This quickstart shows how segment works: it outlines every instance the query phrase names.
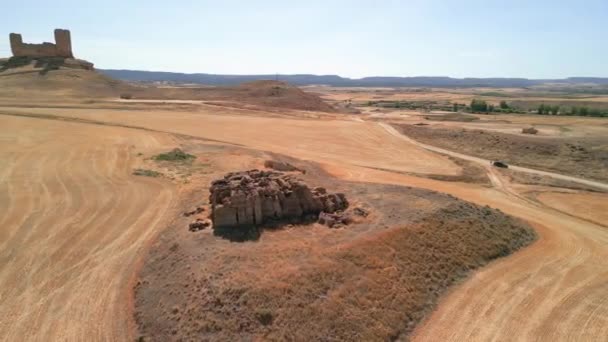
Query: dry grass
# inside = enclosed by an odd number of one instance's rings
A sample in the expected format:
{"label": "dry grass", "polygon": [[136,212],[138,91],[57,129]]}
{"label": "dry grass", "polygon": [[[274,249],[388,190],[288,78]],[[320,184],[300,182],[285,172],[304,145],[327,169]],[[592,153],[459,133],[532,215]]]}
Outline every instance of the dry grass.
{"label": "dry grass", "polygon": [[[137,318],[142,335],[155,340],[221,340],[372,341],[404,339],[434,306],[438,298],[448,287],[491,260],[507,255],[528,244],[534,239],[534,233],[519,222],[497,211],[442,196],[439,201],[451,203],[414,223],[381,230],[395,208],[376,214],[387,217],[366,228],[349,228],[337,231],[313,227],[302,227],[265,234],[265,240],[256,243],[234,244],[192,236],[165,243],[153,252],[137,291]],[[359,230],[372,229],[370,234],[355,234],[351,229]],[[415,207],[415,201],[406,200],[407,196],[403,199]]]}

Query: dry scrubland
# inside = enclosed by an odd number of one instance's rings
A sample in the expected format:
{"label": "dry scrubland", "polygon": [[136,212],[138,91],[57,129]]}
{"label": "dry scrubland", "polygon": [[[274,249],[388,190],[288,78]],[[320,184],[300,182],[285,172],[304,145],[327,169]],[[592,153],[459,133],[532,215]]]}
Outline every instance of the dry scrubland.
{"label": "dry scrubland", "polygon": [[[37,69],[0,72],[0,207],[9,209],[0,213],[0,257],[4,260],[0,275],[0,314],[10,319],[0,321],[0,340],[128,340],[157,336],[162,340],[189,337],[226,338],[389,339],[485,341],[518,338],[524,340],[595,340],[608,334],[608,277],[604,262],[608,256],[608,233],[605,220],[607,195],[596,189],[590,193],[584,186],[499,172],[485,163],[466,162],[425,149],[379,124],[393,124],[413,130],[462,133],[449,148],[465,153],[503,153],[495,145],[507,144],[523,155],[527,143],[535,154],[511,161],[541,168],[533,159],[547,158],[541,166],[572,176],[605,180],[601,165],[608,125],[600,119],[475,115],[479,120],[425,119],[443,114],[361,108],[361,115],[336,112],[313,96],[281,84],[264,82],[235,89],[161,89],[117,82],[87,71],[57,70],[41,75]],[[189,232],[182,212],[205,203],[207,183],[229,171],[263,167],[264,160],[283,156],[306,169],[309,182],[344,191],[352,202],[369,208],[372,214],[365,221],[334,231],[316,224],[263,232],[259,240],[236,244],[212,235],[212,231]],[[154,156],[177,147],[197,157],[192,161],[176,163],[154,160]],[[485,151],[472,150],[464,142],[472,134],[492,138],[473,141],[494,147]],[[353,90],[318,89],[327,99],[351,96]],[[594,143],[583,147],[587,153],[562,149],[574,140]],[[533,226],[539,240],[508,257],[494,260],[530,243],[534,237],[527,225]],[[520,129],[533,126],[540,130],[536,137],[523,137]],[[410,137],[434,144],[435,135],[412,133]],[[133,91],[133,100],[118,100],[124,91]],[[585,168],[576,168],[568,161],[575,156]],[[442,94],[419,92],[412,95],[434,98]],[[438,145],[448,140],[447,135],[436,138]],[[378,97],[394,95],[374,93]]]}
{"label": "dry scrubland", "polygon": [[463,88],[428,88],[423,87],[401,88],[342,88],[309,86],[307,90],[323,94],[323,98],[333,103],[349,100],[355,103],[365,104],[371,101],[397,101],[410,102],[422,105],[444,106],[451,107],[453,103],[468,104],[474,99],[480,99],[497,106],[504,100],[514,107],[524,110],[535,109],[541,104],[552,106],[569,107],[573,106],[580,107],[585,106],[591,108],[608,109],[608,89],[604,86],[578,85],[558,86],[545,85],[526,88],[485,88],[481,87]]}
{"label": "dry scrubland", "polygon": [[[221,239],[209,232],[192,233],[185,230],[188,219],[179,221],[165,233],[151,252],[151,257],[143,268],[136,292],[136,315],[142,336],[153,341],[173,339],[196,340],[370,340],[405,339],[449,286],[464,278],[468,273],[496,258],[505,256],[533,241],[535,234],[526,225],[490,208],[482,208],[433,191],[397,186],[342,182],[314,171],[314,165],[300,166],[308,171],[305,178],[309,184],[318,184],[345,192],[348,198],[359,200],[357,204],[371,210],[371,216],[366,220],[337,231],[317,224],[302,226],[296,225],[283,230],[264,230],[259,242],[235,244]],[[207,194],[197,191],[192,197],[201,198]]]}
{"label": "dry scrubland", "polygon": [[574,138],[566,139],[558,137],[549,137],[542,139],[534,137],[496,132],[490,132],[479,129],[429,128],[425,126],[399,125],[398,127],[403,133],[420,142],[492,160],[499,160],[518,165],[528,167],[565,174],[576,175],[585,178],[608,182],[608,143],[605,138],[600,137],[586,138]]}

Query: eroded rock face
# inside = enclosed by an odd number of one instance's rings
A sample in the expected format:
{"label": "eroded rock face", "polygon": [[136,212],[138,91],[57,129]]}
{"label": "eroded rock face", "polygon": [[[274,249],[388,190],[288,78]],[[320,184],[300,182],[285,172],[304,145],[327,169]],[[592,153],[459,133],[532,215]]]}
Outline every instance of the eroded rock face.
{"label": "eroded rock face", "polygon": [[229,173],[224,178],[213,182],[210,189],[211,216],[214,228],[224,228],[244,226],[257,226],[272,221],[299,221],[309,218],[316,219],[321,212],[333,213],[348,208],[348,202],[342,193],[330,194],[323,188],[310,189],[304,182],[291,175],[287,175],[280,172],[252,170],[243,172]]}

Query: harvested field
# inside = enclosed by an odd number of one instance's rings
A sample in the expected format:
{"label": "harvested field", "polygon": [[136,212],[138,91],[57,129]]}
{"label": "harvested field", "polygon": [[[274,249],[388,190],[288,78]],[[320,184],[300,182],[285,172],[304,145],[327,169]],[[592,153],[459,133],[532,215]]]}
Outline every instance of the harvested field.
{"label": "harvested field", "polygon": [[[200,307],[188,307],[189,300],[208,309],[201,324],[217,336],[233,336],[234,322],[246,322],[242,330],[251,335],[269,332],[269,338],[284,336],[279,328],[294,325],[295,313],[319,314],[306,319],[321,332],[334,331],[336,336],[373,335],[406,338],[423,341],[481,341],[518,339],[543,341],[590,340],[608,334],[605,260],[608,256],[608,232],[601,222],[605,206],[600,195],[549,188],[549,195],[533,202],[526,196],[532,191],[546,192],[548,188],[512,183],[509,177],[484,165],[473,173],[477,178],[485,170],[492,183],[466,180],[467,166],[396,136],[364,116],[295,111],[272,108],[244,109],[195,103],[121,102],[50,96],[33,99],[24,96],[3,103],[0,130],[0,190],[0,204],[10,210],[0,213],[3,268],[0,272],[0,314],[9,318],[0,322],[0,340],[128,340],[134,340],[140,334],[130,322],[134,314],[130,289],[146,245],[154,244],[146,264],[162,263],[158,256],[181,262],[162,266],[168,273],[192,268],[170,284],[175,302],[145,301],[139,319],[159,320],[159,326],[143,326],[141,333],[184,325],[176,334],[196,334]],[[210,229],[190,233],[184,213],[201,204],[208,181],[231,171],[263,167],[265,160],[278,158],[273,152],[315,162],[332,177],[318,173],[294,159],[282,160],[308,171],[305,175],[328,181],[327,188],[335,190],[346,187],[351,198],[361,198],[361,204],[386,203],[372,211],[367,221],[338,231],[315,225],[264,232],[257,243],[237,244],[211,236]],[[425,255],[421,237],[442,248],[448,230],[436,231],[443,223],[432,221],[433,216],[445,216],[442,227],[469,233],[482,226],[459,221],[461,208],[470,221],[479,221],[476,211],[458,207],[464,202],[431,191],[449,194],[480,206],[488,205],[531,223],[540,238],[529,247],[470,272],[439,298],[440,288],[407,287],[428,297],[412,299],[400,291],[402,281],[427,281],[426,271],[407,260],[408,246]],[[555,117],[551,134],[580,138],[601,137],[607,126],[595,119]],[[157,161],[151,158],[178,147],[198,158],[192,164]],[[482,246],[468,259],[455,258],[454,270],[472,260],[488,261],[493,254]],[[513,133],[538,122],[539,118],[509,116]],[[454,251],[445,247],[422,261],[442,261]],[[479,122],[430,122],[428,126],[491,125]],[[268,310],[257,311],[242,298],[268,303]],[[582,208],[568,202],[572,194],[578,203],[588,203],[585,219],[577,213]],[[137,169],[161,172],[161,177],[131,175]],[[431,272],[431,279],[446,286],[454,280]],[[299,296],[315,304],[309,309],[293,306]],[[163,285],[140,281],[138,297],[153,286]],[[334,305],[350,310],[354,328]],[[210,297],[242,306],[218,305],[205,301]],[[316,331],[297,328],[295,332],[314,338]],[[487,242],[482,234],[473,234],[471,242]],[[401,272],[419,273],[418,277],[399,278]],[[494,121],[491,129],[504,129],[507,124]],[[387,302],[383,292],[394,293],[395,302]],[[141,274],[151,280],[155,270],[147,269]],[[545,127],[532,139],[547,138]],[[393,304],[413,305],[406,313]],[[401,323],[418,321],[424,316],[422,323],[412,327]],[[456,248],[463,248],[469,239],[459,239]],[[252,276],[261,273],[269,265],[268,277]],[[428,299],[425,309],[412,304]],[[265,301],[269,296],[279,294],[279,301]],[[160,316],[144,318],[148,309]],[[320,317],[335,317],[334,326]],[[208,286],[209,293],[201,292],[198,286]],[[198,255],[200,259],[185,259],[185,255]],[[561,192],[553,203],[551,192]],[[393,288],[384,288],[387,283],[400,284]],[[374,311],[375,302],[383,309]],[[336,291],[323,291],[332,285]],[[162,231],[157,243],[153,238]]]}
{"label": "harvested field", "polygon": [[608,201],[608,194],[577,192],[546,192],[538,195],[537,199],[544,204],[561,211],[566,212],[575,212],[577,216],[608,227],[608,212],[606,208]]}
{"label": "harvested field", "polygon": [[571,175],[594,180],[608,181],[608,146],[601,140],[588,138],[572,139],[523,136],[478,130],[454,129],[437,127],[433,128],[410,125],[398,125],[397,127],[406,135],[423,143],[470,155],[492,160],[500,160],[511,164]]}
{"label": "harvested field", "polygon": [[0,116],[0,206],[0,256],[2,263],[0,278],[0,341],[42,340],[48,341],[79,340],[124,340],[132,328],[131,303],[131,280],[147,243],[165,224],[172,211],[176,193],[173,187],[157,178],[131,176],[132,171],[137,165],[136,152],[152,151],[175,142],[170,136],[120,128],[5,116]]}

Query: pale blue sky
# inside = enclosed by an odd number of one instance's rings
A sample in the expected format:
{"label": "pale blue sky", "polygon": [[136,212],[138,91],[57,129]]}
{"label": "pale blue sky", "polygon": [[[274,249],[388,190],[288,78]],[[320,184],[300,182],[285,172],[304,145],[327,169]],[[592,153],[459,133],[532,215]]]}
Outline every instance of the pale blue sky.
{"label": "pale blue sky", "polygon": [[8,32],[23,32],[25,42],[53,41],[53,28],[66,28],[72,31],[74,51],[77,57],[92,61],[100,68],[236,74],[289,73],[337,74],[348,77],[383,76],[521,77],[536,78],[558,78],[572,76],[595,76],[608,77],[608,0],[516,0],[506,1],[490,0],[334,1],[330,0],[286,1],[229,1],[147,1],[107,0],[91,2],[51,0],[12,1],[10,6],[4,4],[0,30],[0,55],[9,56]]}

